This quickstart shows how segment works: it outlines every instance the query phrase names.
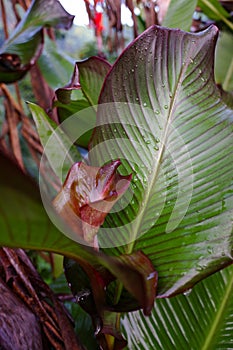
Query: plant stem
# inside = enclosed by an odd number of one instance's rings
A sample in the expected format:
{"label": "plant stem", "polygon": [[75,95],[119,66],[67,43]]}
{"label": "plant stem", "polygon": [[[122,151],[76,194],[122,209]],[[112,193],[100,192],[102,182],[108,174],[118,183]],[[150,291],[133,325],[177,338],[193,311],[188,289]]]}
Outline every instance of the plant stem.
{"label": "plant stem", "polygon": [[203,3],[217,15],[218,15],[225,24],[232,30],[233,30],[233,23],[230,22],[225,16],[221,14],[209,0],[202,0]]}
{"label": "plant stem", "polygon": [[225,91],[227,91],[229,87],[231,78],[232,78],[233,72],[233,59],[232,59],[228,69],[223,83],[222,86]]}
{"label": "plant stem", "polygon": [[9,36],[7,22],[6,12],[4,2],[4,0],[0,0],[0,2],[2,17],[3,25],[5,38],[6,40]]}

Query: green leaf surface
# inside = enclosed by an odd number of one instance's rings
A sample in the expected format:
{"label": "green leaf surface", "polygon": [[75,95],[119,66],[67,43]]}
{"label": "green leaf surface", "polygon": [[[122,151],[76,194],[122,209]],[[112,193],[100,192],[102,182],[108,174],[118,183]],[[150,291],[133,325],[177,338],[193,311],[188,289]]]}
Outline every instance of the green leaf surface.
{"label": "green leaf surface", "polygon": [[233,23],[229,20],[227,19],[230,17],[230,13],[228,13],[220,3],[218,0],[198,0],[198,5],[207,16],[211,19],[217,21],[223,21],[232,31],[233,29]]}
{"label": "green leaf surface", "polygon": [[109,63],[103,59],[94,56],[86,60],[76,63],[78,68],[80,85],[83,92],[85,96],[91,105],[96,107],[97,106],[100,93],[104,80],[111,67]]}
{"label": "green leaf surface", "polygon": [[[97,57],[91,57],[89,59],[76,63],[71,82],[63,88],[59,88],[56,92],[57,101],[55,101],[54,106],[57,107],[59,118],[61,122],[66,120],[73,115],[77,117],[77,127],[75,128],[73,122],[71,127],[69,127],[69,122],[62,124],[63,129],[75,140],[77,145],[87,148],[94,127],[96,122],[96,112],[99,95],[105,78],[111,66],[108,62]],[[81,137],[76,140],[78,135],[80,134],[80,130],[84,130]]]}
{"label": "green leaf surface", "polygon": [[56,89],[61,86],[66,84],[70,77],[73,71],[74,59],[70,57],[66,56],[64,52],[60,52],[55,42],[51,40],[47,37],[45,37],[45,41],[43,51],[41,55],[38,60],[38,64],[42,74],[46,81],[52,89]]}
{"label": "green leaf surface", "polygon": [[[79,161],[81,161],[81,157],[76,147],[72,143],[67,136],[57,124],[49,118],[43,109],[37,105],[32,103],[28,103],[30,109],[37,128],[40,139],[45,151],[45,154],[54,172],[59,178],[61,180],[61,184],[63,183],[66,177],[68,172],[73,164]],[[62,173],[60,173],[60,169],[62,169]]]}
{"label": "green leaf surface", "polygon": [[188,1],[184,0],[179,1],[175,0],[171,0],[167,11],[164,19],[162,23],[163,26],[173,28],[179,28],[183,30],[190,31],[190,29],[192,22],[192,17],[195,10],[197,4],[197,0]]}
{"label": "green leaf surface", "polygon": [[233,113],[221,100],[219,92],[213,80],[213,62],[217,28],[213,26],[201,33],[195,34],[154,26],[147,30],[128,47],[116,62],[107,76],[101,93],[97,121],[97,127],[93,136],[89,154],[92,163],[99,166],[109,160],[118,158],[122,159],[121,173],[126,174],[132,172],[134,176],[131,183],[131,190],[125,198],[126,207],[116,204],[115,211],[107,216],[103,230],[98,233],[99,246],[107,248],[108,254],[116,255],[141,250],[149,257],[158,272],[158,295],[165,297],[177,294],[189,288],[208,275],[228,265],[232,260],[232,221],[233,199],[232,182],[233,164],[232,160],[233,144]]}
{"label": "green leaf surface", "polygon": [[147,318],[143,316],[141,312],[131,313],[123,317],[122,323],[122,327],[128,342],[127,349],[142,350],[154,349],[157,350],[184,349],[199,350],[216,349],[227,350],[233,348],[233,300],[232,296],[233,290],[233,265],[209,277],[197,285],[191,290],[182,295],[169,299],[157,299],[151,316]]}
{"label": "green leaf surface", "polygon": [[23,18],[5,42],[0,50],[0,82],[11,83],[21,78],[36,61],[41,53],[43,46],[43,40],[42,29],[45,27],[51,27],[69,29],[72,24],[74,16],[68,14],[57,0],[34,0]]}
{"label": "green leaf surface", "polygon": [[233,54],[231,49],[229,49],[233,47],[233,34],[227,31],[221,31],[219,37],[219,39],[217,43],[216,53],[215,66],[215,79],[217,83],[222,85],[222,88],[226,91],[233,91]]}

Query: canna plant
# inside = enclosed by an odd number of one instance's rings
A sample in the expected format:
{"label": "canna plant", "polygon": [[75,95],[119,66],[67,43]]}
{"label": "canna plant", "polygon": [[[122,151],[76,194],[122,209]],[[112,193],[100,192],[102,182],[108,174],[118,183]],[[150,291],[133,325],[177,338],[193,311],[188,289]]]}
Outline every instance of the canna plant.
{"label": "canna plant", "polygon": [[[50,169],[50,184],[41,172],[39,184],[43,201],[41,206],[38,189],[17,168],[13,181],[9,176],[12,172],[12,164],[2,155],[1,192],[7,200],[1,203],[1,245],[54,252],[64,256],[65,275],[76,301],[91,316],[90,332],[95,334],[95,340],[84,339],[84,345],[90,349],[182,349],[228,349],[232,347],[232,325],[233,305],[231,295],[233,286],[232,253],[232,220],[233,200],[232,191],[233,111],[223,100],[222,92],[214,81],[214,58],[218,29],[212,25],[205,30],[195,34],[178,29],[156,26],[150,27],[128,46],[113,65],[97,57],[76,63],[70,84],[56,90],[54,105],[57,109],[60,125],[56,124],[40,106],[28,103],[44,150],[40,167]],[[170,10],[176,11],[175,2],[171,1]],[[164,21],[169,26],[169,11]],[[190,16],[184,26],[190,26]]]}

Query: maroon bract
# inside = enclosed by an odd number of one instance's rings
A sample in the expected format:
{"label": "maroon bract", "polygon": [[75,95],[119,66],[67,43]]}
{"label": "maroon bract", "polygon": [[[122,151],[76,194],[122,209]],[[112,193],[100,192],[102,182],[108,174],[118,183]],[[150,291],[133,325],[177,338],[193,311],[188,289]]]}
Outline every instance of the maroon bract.
{"label": "maroon bract", "polygon": [[129,187],[132,175],[123,176],[116,172],[121,163],[120,160],[116,160],[111,163],[100,167],[95,167],[89,166],[82,162],[78,162],[72,166],[68,174],[62,189],[55,199],[53,204],[60,215],[79,237],[83,238],[88,244],[97,248],[98,246],[96,235],[100,226],[102,225],[106,216],[114,205]]}

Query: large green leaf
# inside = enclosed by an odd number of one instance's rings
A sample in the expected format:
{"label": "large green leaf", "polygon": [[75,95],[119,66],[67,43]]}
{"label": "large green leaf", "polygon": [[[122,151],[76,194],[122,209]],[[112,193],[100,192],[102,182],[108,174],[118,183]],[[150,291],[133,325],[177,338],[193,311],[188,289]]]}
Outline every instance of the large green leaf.
{"label": "large green leaf", "polygon": [[21,21],[5,42],[0,50],[0,82],[10,83],[20,79],[36,61],[41,53],[43,46],[43,38],[42,31],[43,27],[52,27],[69,29],[72,24],[74,16],[72,16],[65,11],[58,0],[34,0]]}
{"label": "large green leaf", "polygon": [[92,164],[100,165],[111,159],[121,158],[122,162],[121,170],[122,174],[134,173],[131,190],[115,208],[115,213],[108,214],[103,228],[98,232],[99,246],[107,247],[109,254],[118,254],[141,250],[150,258],[159,273],[158,296],[171,296],[190,288],[201,279],[232,262],[232,220],[233,198],[232,180],[233,166],[232,158],[233,146],[233,113],[221,100],[219,92],[213,80],[213,62],[217,28],[213,26],[201,33],[195,34],[154,26],[149,29],[134,41],[123,53],[112,68],[106,79],[100,96],[96,130],[93,136],[89,154]]}
{"label": "large green leaf", "polygon": [[162,24],[163,26],[173,28],[179,28],[184,30],[189,31],[192,23],[192,17],[195,10],[197,4],[197,0],[188,1],[184,0],[179,1],[175,0],[171,0],[165,17]]}
{"label": "large green leaf", "polygon": [[122,327],[128,342],[128,349],[141,350],[156,349],[154,350],[183,349],[199,350],[216,349],[227,350],[233,348],[233,300],[232,296],[233,290],[233,265],[217,273],[201,282],[191,290],[182,295],[169,299],[161,299],[156,301],[154,309],[151,316],[146,318],[139,312],[132,313],[125,315],[122,321]]}

